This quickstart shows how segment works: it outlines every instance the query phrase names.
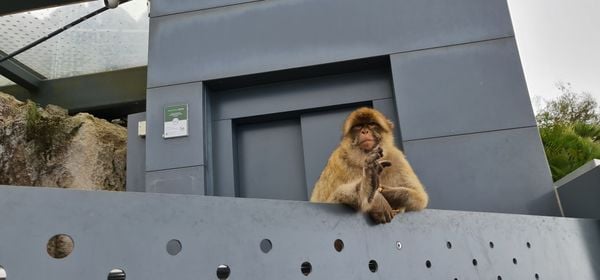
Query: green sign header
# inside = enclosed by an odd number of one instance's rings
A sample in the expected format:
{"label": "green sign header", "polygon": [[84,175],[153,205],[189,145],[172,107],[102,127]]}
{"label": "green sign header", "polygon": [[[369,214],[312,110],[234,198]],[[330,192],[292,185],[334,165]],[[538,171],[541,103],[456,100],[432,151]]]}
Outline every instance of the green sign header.
{"label": "green sign header", "polygon": [[166,122],[170,122],[174,120],[175,118],[179,120],[187,120],[188,116],[188,105],[186,104],[183,104],[179,105],[174,105],[165,107],[164,112],[164,121]]}

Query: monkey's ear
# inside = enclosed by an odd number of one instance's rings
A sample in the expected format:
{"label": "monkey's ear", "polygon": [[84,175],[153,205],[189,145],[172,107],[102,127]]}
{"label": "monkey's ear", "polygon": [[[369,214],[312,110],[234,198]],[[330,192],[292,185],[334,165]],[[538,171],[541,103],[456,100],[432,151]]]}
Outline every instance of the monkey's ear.
{"label": "monkey's ear", "polygon": [[390,129],[394,129],[394,126],[393,122],[388,119],[387,122],[388,126],[389,124]]}

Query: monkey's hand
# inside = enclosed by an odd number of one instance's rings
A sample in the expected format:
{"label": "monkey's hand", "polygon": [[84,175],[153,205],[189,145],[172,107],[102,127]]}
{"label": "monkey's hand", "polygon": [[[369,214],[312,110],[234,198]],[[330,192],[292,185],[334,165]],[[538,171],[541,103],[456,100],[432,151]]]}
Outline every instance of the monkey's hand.
{"label": "monkey's hand", "polygon": [[376,147],[373,151],[368,154],[365,160],[364,171],[365,187],[364,191],[368,198],[368,203],[372,200],[377,188],[379,188],[379,175],[383,172],[384,168],[391,166],[391,162],[386,160],[380,160],[383,156],[383,151],[381,147]]}
{"label": "monkey's hand", "polygon": [[380,193],[376,192],[370,204],[369,210],[367,212],[373,220],[377,223],[389,223],[393,218],[395,214],[394,210],[392,208],[384,197]]}
{"label": "monkey's hand", "polygon": [[405,210],[410,211],[419,210],[423,208],[417,206],[424,204],[421,200],[423,199],[421,195],[416,191],[412,189],[404,187],[397,187],[381,186],[378,190],[385,198],[393,209],[397,210],[401,210],[402,213]]}

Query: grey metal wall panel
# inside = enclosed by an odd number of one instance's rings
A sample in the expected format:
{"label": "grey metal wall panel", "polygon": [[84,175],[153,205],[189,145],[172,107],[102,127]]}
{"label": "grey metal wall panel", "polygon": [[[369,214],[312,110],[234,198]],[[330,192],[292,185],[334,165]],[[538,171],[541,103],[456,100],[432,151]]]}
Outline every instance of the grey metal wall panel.
{"label": "grey metal wall panel", "polygon": [[557,189],[565,216],[571,217],[590,218],[600,219],[600,166],[597,166],[592,169],[563,185],[558,187]]}
{"label": "grey metal wall panel", "polygon": [[[148,89],[147,111],[146,164],[146,171],[152,171],[182,167],[204,165],[204,141],[203,122],[204,114],[203,83],[193,83],[152,89]],[[165,106],[178,104],[188,104],[188,115],[189,119],[188,126],[189,136],[184,137],[164,139],[162,136],[164,130],[163,123]]]}
{"label": "grey metal wall panel", "polygon": [[306,178],[306,183],[307,191],[310,197],[313,188],[328,160],[331,154],[338,145],[342,137],[342,128],[345,118],[357,107],[352,107],[333,110],[302,114],[301,118],[302,140],[302,148],[304,159],[304,167]]}
{"label": "grey metal wall panel", "polygon": [[204,195],[205,193],[204,166],[191,166],[193,167],[180,168],[165,170],[146,172],[146,192],[159,193],[193,194],[200,195]]}
{"label": "grey metal wall panel", "polygon": [[391,59],[396,99],[403,139],[408,140],[519,127],[536,126],[535,121],[514,38],[496,40],[392,55]]}
{"label": "grey metal wall panel", "polygon": [[325,76],[317,78],[296,80],[225,91],[212,94],[214,115],[215,120],[230,119],[298,110],[369,101],[376,99],[392,97],[392,83],[388,69],[378,69],[335,75]]}
{"label": "grey metal wall panel", "polygon": [[127,129],[128,133],[127,140],[127,151],[126,182],[126,191],[132,191],[141,192],[145,191],[145,164],[146,160],[145,153],[145,138],[138,136],[138,122],[146,120],[146,114],[144,113],[130,114],[127,119]]}
{"label": "grey metal wall panel", "polygon": [[[148,88],[187,82],[199,81],[348,60],[509,36],[513,34],[506,0],[481,1],[477,0],[446,1],[442,0],[388,0],[374,1],[352,0],[271,0],[202,11],[152,18],[150,22]],[[162,2],[169,4],[168,0],[158,0],[151,3]]]}
{"label": "grey metal wall panel", "polygon": [[430,208],[440,209],[547,215],[560,215],[549,172],[537,128],[535,127],[448,137],[444,137],[403,142],[407,157],[430,194]]}
{"label": "grey metal wall panel", "polygon": [[[0,187],[0,211],[3,225],[0,235],[0,265],[6,269],[9,279],[62,279],[67,280],[104,279],[112,268],[122,268],[129,279],[216,279],[216,267],[225,263],[231,267],[231,279],[415,279],[499,279],[535,279],[535,273],[542,279],[600,279],[600,224],[599,220],[429,210],[401,215],[387,225],[372,225],[368,218],[343,206],[284,201],[155,194],[100,192],[14,187]],[[74,239],[75,249],[70,256],[59,260],[48,257],[45,252],[48,239],[56,233],[66,233]],[[166,245],[170,239],[179,239],[183,250],[176,256],[167,254]],[[312,273],[307,277],[301,274],[300,267],[303,262],[312,263]],[[262,239],[270,239],[272,250],[264,254],[259,245]],[[333,244],[335,239],[343,240],[345,246],[341,252],[335,252]],[[369,271],[368,264],[371,259],[378,262],[378,270],[374,273]],[[430,269],[425,266],[427,259],[432,263]],[[478,261],[477,267],[472,264],[473,258]]]}
{"label": "grey metal wall panel", "polygon": [[398,114],[395,106],[395,102],[393,98],[389,98],[387,99],[383,99],[373,100],[373,108],[381,112],[393,123],[394,127],[393,131],[395,138],[395,143],[397,147],[402,148],[402,136],[400,132],[400,127],[398,119]]}
{"label": "grey metal wall panel", "polygon": [[168,1],[152,1],[151,7],[150,17],[155,17],[178,13],[208,9],[240,4],[251,2],[262,1],[264,0],[204,0],[200,1],[194,0],[179,0],[175,1],[172,0]]}
{"label": "grey metal wall panel", "polygon": [[238,176],[239,176],[239,197],[298,200],[307,200],[307,196],[304,168],[304,161],[302,153],[302,139],[299,119],[290,119],[239,125],[236,128]]}
{"label": "grey metal wall panel", "polygon": [[236,188],[237,165],[234,160],[236,157],[236,140],[233,125],[231,120],[214,121],[212,125],[213,135],[213,155],[217,155],[213,158],[214,173],[213,178],[214,185],[208,188],[208,195],[224,196],[228,196],[232,197],[236,195]]}

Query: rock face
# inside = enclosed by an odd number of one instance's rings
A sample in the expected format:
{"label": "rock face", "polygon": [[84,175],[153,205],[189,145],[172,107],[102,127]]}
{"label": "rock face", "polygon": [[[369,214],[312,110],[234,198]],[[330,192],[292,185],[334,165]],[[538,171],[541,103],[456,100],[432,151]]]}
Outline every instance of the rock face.
{"label": "rock face", "polygon": [[0,93],[0,184],[11,185],[56,187],[92,190],[124,190],[125,184],[126,150],[127,132],[125,128],[94,117],[84,112],[70,117],[65,110],[57,106],[49,105],[45,108],[40,108],[31,102],[22,102],[9,95]]}

